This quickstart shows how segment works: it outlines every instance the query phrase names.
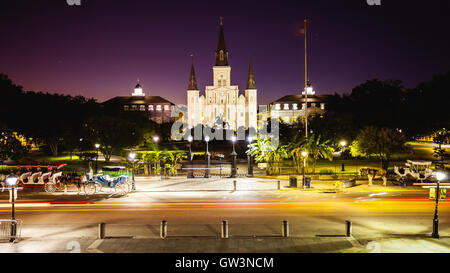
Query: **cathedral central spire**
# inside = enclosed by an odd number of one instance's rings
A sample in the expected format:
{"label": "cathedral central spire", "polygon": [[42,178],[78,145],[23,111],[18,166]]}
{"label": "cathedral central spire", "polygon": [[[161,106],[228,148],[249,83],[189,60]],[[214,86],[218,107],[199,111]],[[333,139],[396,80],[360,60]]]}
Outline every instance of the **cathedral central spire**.
{"label": "cathedral central spire", "polygon": [[215,66],[228,66],[228,52],[226,48],[224,36],[223,25],[223,17],[220,17],[220,26],[218,44],[217,49],[215,55]]}

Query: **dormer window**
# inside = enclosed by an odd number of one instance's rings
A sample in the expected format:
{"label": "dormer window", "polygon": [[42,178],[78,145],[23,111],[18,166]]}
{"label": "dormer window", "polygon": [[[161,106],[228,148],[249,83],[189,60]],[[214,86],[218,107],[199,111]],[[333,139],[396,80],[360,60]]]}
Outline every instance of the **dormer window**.
{"label": "dormer window", "polygon": [[281,109],[281,105],[280,104],[276,104],[275,107],[276,110],[280,110]]}
{"label": "dormer window", "polygon": [[298,108],[296,103],[294,103],[293,106],[293,110],[297,110]]}
{"label": "dormer window", "polygon": [[284,104],[284,110],[289,110],[289,104]]}
{"label": "dormer window", "polygon": [[145,105],[140,105],[140,111],[145,111]]}
{"label": "dormer window", "polygon": [[164,105],[164,110],[167,110],[165,111],[169,110],[169,105]]}
{"label": "dormer window", "polygon": [[125,111],[128,111],[129,110],[129,106],[127,105],[125,105],[124,108]]}
{"label": "dormer window", "polygon": [[162,109],[161,105],[157,105],[156,108],[157,111],[161,111]]}
{"label": "dormer window", "polygon": [[154,109],[153,105],[149,105],[149,111],[153,111]]}

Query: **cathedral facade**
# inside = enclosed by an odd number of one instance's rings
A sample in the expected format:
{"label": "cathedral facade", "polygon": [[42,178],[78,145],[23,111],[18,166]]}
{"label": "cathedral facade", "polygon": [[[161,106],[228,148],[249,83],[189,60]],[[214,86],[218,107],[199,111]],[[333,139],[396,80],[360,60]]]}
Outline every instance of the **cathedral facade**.
{"label": "cathedral facade", "polygon": [[215,64],[213,67],[213,84],[205,87],[205,94],[201,96],[197,84],[195,73],[194,64],[192,64],[187,93],[187,102],[188,110],[187,123],[190,128],[194,127],[199,124],[207,125],[213,128],[222,128],[237,130],[242,127],[246,129],[252,128],[257,129],[257,91],[254,78],[252,63],[250,61],[247,85],[245,90],[245,94],[240,94],[238,85],[232,85],[231,76],[231,67],[228,61],[228,53],[225,44],[223,24],[221,21],[220,25],[218,46],[215,55]]}

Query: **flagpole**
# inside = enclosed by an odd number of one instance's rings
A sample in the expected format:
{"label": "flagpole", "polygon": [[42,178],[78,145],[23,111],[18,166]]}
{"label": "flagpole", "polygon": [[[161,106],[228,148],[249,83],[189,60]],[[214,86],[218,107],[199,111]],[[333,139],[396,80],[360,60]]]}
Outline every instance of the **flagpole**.
{"label": "flagpole", "polygon": [[307,101],[308,103],[307,92],[308,83],[307,70],[307,19],[304,19],[304,37],[305,46],[304,44],[305,53],[305,57],[304,62],[305,60],[305,86],[304,90],[305,96],[305,138],[307,142],[308,136],[308,106]]}

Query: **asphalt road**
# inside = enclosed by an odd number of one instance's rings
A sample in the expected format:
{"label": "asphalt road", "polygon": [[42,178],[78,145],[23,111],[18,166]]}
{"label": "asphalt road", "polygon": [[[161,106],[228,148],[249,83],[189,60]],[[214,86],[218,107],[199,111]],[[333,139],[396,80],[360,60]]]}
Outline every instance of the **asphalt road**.
{"label": "asphalt road", "polygon": [[[407,190],[403,191],[397,187],[394,191],[379,187],[373,191],[359,190],[343,193],[330,193],[294,190],[278,191],[197,191],[163,192],[141,191],[122,197],[92,200],[82,196],[57,201],[40,199],[28,193],[23,193],[16,207],[16,218],[22,219],[28,236],[38,235],[37,229],[45,235],[54,234],[54,227],[66,227],[59,233],[69,236],[73,233],[80,236],[84,233],[95,236],[95,226],[101,222],[106,222],[110,232],[121,235],[142,236],[157,236],[160,220],[167,220],[172,234],[183,235],[203,235],[208,233],[215,234],[219,232],[220,222],[225,219],[230,222],[230,231],[244,235],[269,235],[279,233],[281,220],[290,221],[291,234],[298,236],[332,236],[344,233],[344,220],[351,220],[354,225],[353,230],[355,235],[362,236],[407,235],[426,235],[431,233],[432,222],[434,211],[434,202],[428,199],[428,193],[419,189],[415,191]],[[450,236],[450,207],[448,202],[441,202],[439,208],[441,236]],[[0,206],[0,219],[8,219],[10,215],[10,204],[3,202]],[[3,193],[0,197],[3,201],[7,195]],[[46,227],[50,232],[45,233]]]}

